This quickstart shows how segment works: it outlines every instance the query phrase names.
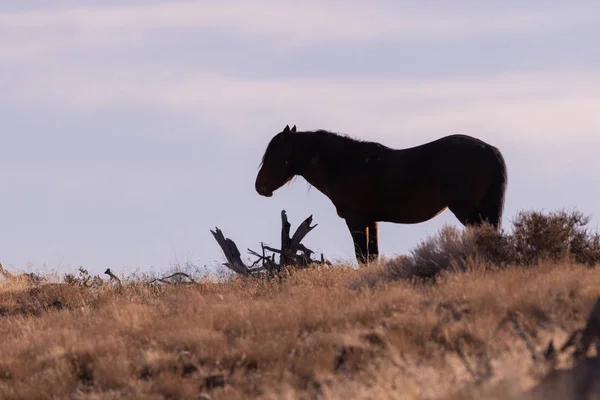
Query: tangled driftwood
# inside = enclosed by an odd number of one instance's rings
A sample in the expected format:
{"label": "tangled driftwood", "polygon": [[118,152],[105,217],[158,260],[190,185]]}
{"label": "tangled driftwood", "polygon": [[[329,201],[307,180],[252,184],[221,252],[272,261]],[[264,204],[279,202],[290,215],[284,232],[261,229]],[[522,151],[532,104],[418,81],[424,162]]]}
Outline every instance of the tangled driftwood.
{"label": "tangled driftwood", "polygon": [[[290,233],[291,225],[288,221],[286,211],[282,209],[281,216],[282,223],[281,238],[281,248],[279,249],[264,245],[261,241],[261,254],[251,249],[247,249],[248,253],[256,257],[256,261],[252,265],[248,266],[241,260],[241,254],[236,244],[230,239],[225,237],[222,231],[217,227],[211,232],[224,253],[227,260],[223,265],[240,275],[247,276],[267,273],[270,277],[279,272],[286,267],[292,265],[302,268],[306,267],[311,264],[331,264],[321,255],[320,260],[315,260],[311,257],[314,252],[301,243],[305,236],[319,224],[311,226],[312,220],[312,215],[305,219],[298,227],[290,238]],[[274,260],[277,253],[279,256],[279,261]],[[271,255],[266,254],[271,251]]]}

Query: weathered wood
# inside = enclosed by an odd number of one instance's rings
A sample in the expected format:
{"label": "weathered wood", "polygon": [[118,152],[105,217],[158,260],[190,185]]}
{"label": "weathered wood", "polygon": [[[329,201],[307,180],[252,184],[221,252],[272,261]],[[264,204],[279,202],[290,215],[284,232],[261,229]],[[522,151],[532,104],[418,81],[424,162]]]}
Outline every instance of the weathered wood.
{"label": "weathered wood", "polygon": [[[282,209],[281,216],[282,225],[281,234],[281,249],[272,248],[261,243],[262,254],[251,249],[247,249],[248,253],[257,258],[255,262],[249,267],[244,264],[241,260],[240,253],[233,241],[226,239],[218,228],[211,232],[224,252],[228,262],[223,264],[235,272],[242,275],[247,276],[266,272],[271,277],[279,273],[282,268],[292,265],[303,268],[313,263],[330,264],[321,253],[321,260],[314,260],[310,257],[314,252],[301,243],[308,233],[314,229],[317,225],[311,226],[313,216],[312,215],[302,222],[290,238],[290,233],[291,225],[288,220],[286,211]],[[275,262],[275,254],[279,254],[279,262]],[[268,251],[274,254],[269,256],[265,253]],[[255,267],[260,263],[261,267]]]}
{"label": "weathered wood", "polygon": [[301,242],[307,234],[311,232],[318,224],[311,226],[313,216],[311,215],[300,224],[293,235],[290,241],[290,248],[297,248],[300,246]]}
{"label": "weathered wood", "polygon": [[104,273],[117,283],[118,289],[122,289],[122,283],[120,279],[108,268]]}
{"label": "weathered wood", "polygon": [[253,267],[260,262],[262,262],[262,267],[256,268],[252,268],[251,271],[253,273],[259,272],[266,271],[271,275],[277,267],[277,266],[270,257],[266,256],[267,255],[262,255],[251,249],[247,249],[249,254],[250,254],[258,258],[252,265]]}
{"label": "weathered wood", "polygon": [[235,272],[244,276],[250,275],[248,268],[241,259],[241,255],[235,243],[229,238],[225,238],[221,230],[216,226],[215,231],[211,230],[212,234],[218,243],[224,253],[228,263],[224,263],[222,264]]}
{"label": "weathered wood", "polygon": [[[319,224],[311,225],[313,216],[312,215],[305,219],[298,227],[290,239],[289,235],[290,231],[290,225],[287,219],[287,215],[282,210],[282,247],[280,253],[280,266],[295,265],[302,267],[318,261],[311,260],[311,256],[314,252],[301,243],[305,236]],[[298,255],[297,253],[301,252],[304,254]]]}
{"label": "weathered wood", "polygon": [[[190,275],[183,272],[176,272],[172,274],[164,277],[159,277],[152,280],[147,283],[152,284],[156,282],[160,282],[166,284],[174,285],[181,284],[192,284],[196,283],[195,281]],[[169,279],[174,278],[180,278],[182,277],[186,278],[190,281],[186,282],[180,280],[177,282],[169,281]]]}
{"label": "weathered wood", "polygon": [[290,246],[291,241],[290,237],[290,233],[291,225],[288,220],[287,215],[285,210],[282,210],[281,215],[282,224],[281,235],[280,266],[288,265],[292,260],[292,254],[288,250]]}
{"label": "weathered wood", "polygon": [[276,249],[269,246],[262,245],[262,248],[265,250],[272,252],[272,253],[281,254],[281,250],[280,249]]}

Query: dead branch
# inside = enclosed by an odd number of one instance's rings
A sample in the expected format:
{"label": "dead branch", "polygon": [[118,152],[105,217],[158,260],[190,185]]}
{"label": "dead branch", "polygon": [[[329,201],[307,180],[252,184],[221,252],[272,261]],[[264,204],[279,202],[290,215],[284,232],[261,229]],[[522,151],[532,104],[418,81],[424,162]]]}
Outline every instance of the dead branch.
{"label": "dead branch", "polygon": [[269,251],[273,253],[280,254],[281,252],[281,250],[268,246],[263,245],[261,244],[263,249]]}
{"label": "dead branch", "polygon": [[[271,277],[280,273],[283,268],[292,265],[302,268],[314,263],[331,265],[322,254],[320,260],[313,260],[311,257],[314,252],[301,243],[308,233],[314,229],[318,224],[311,226],[313,215],[310,216],[300,224],[292,236],[290,238],[290,233],[291,225],[288,220],[285,209],[281,213],[282,230],[281,228],[281,250],[265,245],[261,241],[261,253],[247,248],[248,253],[257,258],[250,266],[246,266],[241,259],[241,255],[235,243],[230,239],[226,239],[221,231],[217,228],[211,232],[217,241],[224,253],[227,261],[224,265],[235,272],[244,276],[267,273]],[[279,254],[279,262],[275,261],[275,254]],[[266,254],[271,251],[271,255]]]}
{"label": "dead branch", "polygon": [[287,215],[285,210],[282,210],[281,215],[282,224],[281,237],[280,263],[280,265],[287,265],[289,261],[288,258],[288,254],[285,253],[285,249],[289,248],[291,240],[289,236],[291,227],[291,225],[288,220]]}
{"label": "dead branch", "polygon": [[[272,258],[265,255],[265,249],[263,245],[263,253],[262,255],[250,249],[247,249],[248,253],[258,258],[251,266],[253,272],[262,272],[263,269],[270,273],[275,271],[278,269],[278,265],[274,262]],[[263,268],[252,268],[262,261],[263,265]]]}
{"label": "dead branch", "polygon": [[[181,272],[177,272],[165,277],[155,278],[147,283],[152,284],[156,282],[159,282],[167,284],[190,284],[195,283],[195,280],[189,275],[185,273]],[[177,282],[177,283],[170,281],[167,280],[175,277],[184,277],[190,280],[188,281],[190,282]]]}
{"label": "dead branch", "polygon": [[[318,224],[311,226],[313,216],[312,215],[305,219],[298,227],[290,239],[289,237],[290,227],[285,210],[281,211],[282,225],[282,247],[280,251],[280,266],[283,267],[290,265],[305,267],[312,263],[320,263],[316,260],[312,260],[311,256],[314,252],[301,243],[305,236],[317,226]],[[325,263],[322,255],[322,262]],[[299,252],[303,254],[296,254]]]}
{"label": "dead branch", "polygon": [[122,289],[122,284],[120,279],[108,268],[104,273],[110,277],[112,281],[113,280],[116,281],[118,288],[118,289]]}
{"label": "dead branch", "polygon": [[214,231],[210,230],[212,234],[218,243],[224,253],[228,263],[223,263],[223,265],[237,273],[245,276],[249,276],[250,272],[248,268],[241,259],[241,255],[235,243],[229,238],[225,238],[221,230],[216,227]]}
{"label": "dead branch", "polygon": [[169,279],[178,276],[182,276],[187,278],[191,281],[189,282],[195,283],[195,280],[189,275],[185,273],[181,272],[176,272],[171,275],[161,278],[163,280]]}
{"label": "dead branch", "polygon": [[292,248],[300,246],[301,242],[308,233],[318,226],[318,224],[311,226],[310,225],[312,221],[313,216],[311,214],[308,218],[301,223],[293,235],[290,241],[290,247]]}

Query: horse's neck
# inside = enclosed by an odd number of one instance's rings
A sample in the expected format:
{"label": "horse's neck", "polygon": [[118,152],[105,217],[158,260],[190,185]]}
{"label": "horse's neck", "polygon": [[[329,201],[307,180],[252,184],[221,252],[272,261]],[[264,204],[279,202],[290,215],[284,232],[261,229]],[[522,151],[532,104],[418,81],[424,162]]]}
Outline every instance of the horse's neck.
{"label": "horse's neck", "polygon": [[322,141],[315,140],[308,148],[308,151],[298,159],[300,165],[297,174],[303,177],[310,184],[320,191],[327,195],[329,191],[328,186],[330,182],[330,172],[327,167],[327,163],[324,161],[326,157],[331,158],[336,158],[336,154],[332,154],[337,150],[333,146],[329,146]]}

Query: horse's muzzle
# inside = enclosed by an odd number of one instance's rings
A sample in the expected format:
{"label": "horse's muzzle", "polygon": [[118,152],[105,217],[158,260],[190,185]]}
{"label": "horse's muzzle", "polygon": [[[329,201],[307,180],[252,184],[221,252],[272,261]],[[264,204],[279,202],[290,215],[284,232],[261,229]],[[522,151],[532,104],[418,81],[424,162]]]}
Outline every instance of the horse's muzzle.
{"label": "horse's muzzle", "polygon": [[268,190],[263,186],[261,185],[257,185],[256,188],[257,193],[262,196],[267,197],[271,197],[273,196],[273,192]]}

